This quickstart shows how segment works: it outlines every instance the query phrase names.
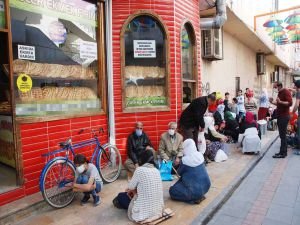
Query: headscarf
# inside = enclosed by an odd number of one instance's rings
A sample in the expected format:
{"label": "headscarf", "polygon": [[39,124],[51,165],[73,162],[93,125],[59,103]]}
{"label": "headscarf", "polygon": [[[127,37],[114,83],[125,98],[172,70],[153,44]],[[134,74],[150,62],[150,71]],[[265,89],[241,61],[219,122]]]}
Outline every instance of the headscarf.
{"label": "headscarf", "polygon": [[257,128],[257,125],[258,127],[256,120],[254,118],[254,114],[250,112],[246,112],[245,121],[248,125],[249,124],[255,123]]}
{"label": "headscarf", "polygon": [[204,158],[202,154],[203,153],[198,152],[194,141],[193,139],[186,139],[183,143],[183,153],[182,162],[183,164],[191,167],[195,167],[200,165],[204,162]]}
{"label": "headscarf", "polygon": [[227,111],[226,111],[224,115],[225,121],[230,120],[235,120],[231,112]]}
{"label": "headscarf", "polygon": [[224,119],[224,115],[225,105],[224,104],[220,104],[219,106],[218,104],[217,110],[220,114],[222,118],[223,121]]}
{"label": "headscarf", "polygon": [[214,118],[209,116],[205,116],[204,118],[205,126],[204,131],[207,135],[208,133],[208,129],[211,130],[215,130],[214,123]]}
{"label": "headscarf", "polygon": [[269,100],[268,93],[268,92],[266,88],[263,88],[261,94],[260,98],[260,102],[264,104],[268,103],[268,98]]}

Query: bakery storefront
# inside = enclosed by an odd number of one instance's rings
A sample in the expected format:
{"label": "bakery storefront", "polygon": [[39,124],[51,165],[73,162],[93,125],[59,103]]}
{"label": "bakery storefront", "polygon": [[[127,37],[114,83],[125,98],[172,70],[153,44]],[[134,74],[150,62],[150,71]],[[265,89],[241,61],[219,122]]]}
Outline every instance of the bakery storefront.
{"label": "bakery storefront", "polygon": [[[6,0],[1,2],[0,15],[0,46],[1,50],[0,67],[0,205],[21,197],[38,191],[38,179],[46,159],[41,158],[41,154],[58,148],[57,143],[64,141],[70,136],[74,141],[81,141],[91,137],[90,133],[78,135],[77,131],[82,128],[95,128],[100,126],[107,130],[107,120],[105,103],[106,87],[105,82],[104,11],[104,3],[100,2],[79,0]],[[107,141],[107,135],[103,135],[104,141]]]}
{"label": "bakery storefront", "polygon": [[[199,49],[201,42],[199,0],[144,0],[109,0],[103,1],[79,0],[1,0],[4,4],[5,21],[0,31],[1,56],[0,61],[0,116],[0,205],[39,191],[39,177],[46,160],[40,154],[57,149],[59,143],[71,137],[74,143],[91,138],[91,133],[77,134],[81,128],[103,128],[107,133],[100,137],[103,142],[115,142],[122,156],[122,161],[126,159],[126,141],[128,136],[134,129],[135,121],[144,122],[144,131],[148,134],[155,149],[157,150],[161,134],[167,130],[167,126],[170,121],[177,121],[184,107],[194,98],[200,95],[200,66],[201,54]],[[12,183],[8,188],[2,171],[9,171],[11,175],[6,175]],[[84,153],[89,155],[94,149],[87,149]]]}

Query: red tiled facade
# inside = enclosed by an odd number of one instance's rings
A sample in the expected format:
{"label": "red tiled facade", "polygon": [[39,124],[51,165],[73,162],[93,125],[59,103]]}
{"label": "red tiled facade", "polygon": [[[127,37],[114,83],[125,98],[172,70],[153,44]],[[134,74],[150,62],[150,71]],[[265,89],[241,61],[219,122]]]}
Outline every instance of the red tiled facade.
{"label": "red tiled facade", "polygon": [[[131,0],[127,1],[121,0],[112,0],[113,61],[114,102],[115,112],[116,136],[116,143],[121,153],[123,161],[126,159],[126,141],[127,137],[132,130],[136,121],[143,121],[145,130],[149,136],[155,148],[157,149],[160,136],[167,128],[168,122],[177,120],[182,110],[182,90],[181,67],[181,29],[185,21],[189,21],[192,25],[195,31],[197,47],[197,58],[198,80],[200,83],[200,62],[201,58],[200,45],[200,25],[199,0]],[[123,25],[127,18],[139,10],[147,10],[159,16],[166,27],[169,35],[170,63],[169,85],[170,89],[170,110],[161,112],[150,112],[124,113],[122,107],[121,67],[120,44],[120,33]],[[46,160],[41,154],[57,149],[59,143],[71,137],[74,143],[92,138],[89,132],[78,135],[78,131],[83,128],[96,128],[103,127],[107,132],[108,128],[108,120],[106,115],[93,116],[85,117],[19,125],[21,137],[20,141],[21,149],[21,158],[23,167],[24,183],[21,188],[11,192],[0,194],[0,206],[18,198],[38,192],[39,177]],[[94,149],[91,147],[84,150],[84,153],[90,156]],[[108,142],[107,134],[100,137],[103,142]],[[200,88],[197,89],[198,95],[200,95]]]}

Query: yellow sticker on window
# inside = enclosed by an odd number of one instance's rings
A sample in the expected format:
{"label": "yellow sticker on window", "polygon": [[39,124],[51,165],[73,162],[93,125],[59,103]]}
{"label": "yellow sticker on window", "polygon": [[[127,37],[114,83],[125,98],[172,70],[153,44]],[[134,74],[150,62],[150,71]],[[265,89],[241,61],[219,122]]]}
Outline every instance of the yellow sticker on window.
{"label": "yellow sticker on window", "polygon": [[19,74],[19,75],[17,79],[17,86],[20,91],[25,93],[26,92],[30,91],[32,88],[32,81],[31,77],[24,73],[23,73]]}

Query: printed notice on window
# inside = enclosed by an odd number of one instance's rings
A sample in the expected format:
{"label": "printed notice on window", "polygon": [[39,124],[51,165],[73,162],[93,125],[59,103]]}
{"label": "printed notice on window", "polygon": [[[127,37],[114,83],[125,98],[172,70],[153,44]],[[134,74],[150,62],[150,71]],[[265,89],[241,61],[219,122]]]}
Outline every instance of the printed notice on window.
{"label": "printed notice on window", "polygon": [[155,40],[134,40],[134,58],[156,58],[156,44]]}
{"label": "printed notice on window", "polygon": [[97,43],[94,42],[82,41],[80,45],[80,58],[85,59],[93,59],[91,60],[97,59]]}
{"label": "printed notice on window", "polygon": [[34,46],[18,45],[18,59],[31,60],[35,60],[35,48]]}

